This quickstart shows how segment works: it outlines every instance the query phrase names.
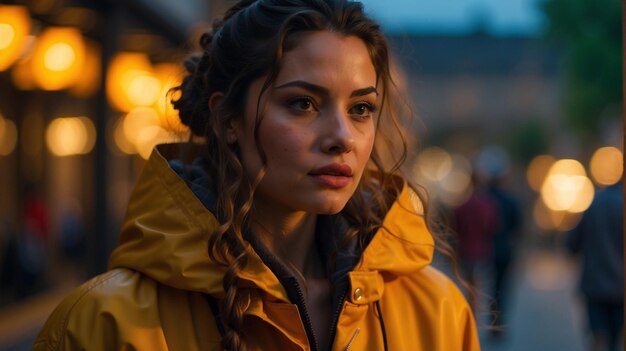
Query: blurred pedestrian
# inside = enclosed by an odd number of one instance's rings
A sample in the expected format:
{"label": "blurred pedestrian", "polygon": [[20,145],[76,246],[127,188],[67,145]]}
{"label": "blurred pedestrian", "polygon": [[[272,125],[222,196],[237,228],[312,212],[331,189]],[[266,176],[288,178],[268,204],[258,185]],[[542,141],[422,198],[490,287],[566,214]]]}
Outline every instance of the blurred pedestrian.
{"label": "blurred pedestrian", "polygon": [[[521,218],[521,211],[518,199],[503,185],[504,180],[502,176],[498,175],[490,180],[487,192],[492,198],[496,206],[496,227],[493,238],[493,254],[492,259],[493,283],[493,294],[494,302],[491,307],[494,319],[493,324],[497,326],[503,326],[506,322],[506,318],[509,277],[512,262],[514,262],[517,244],[519,242]],[[494,328],[491,335],[498,335],[504,330],[501,328]]]}
{"label": "blurred pedestrian", "polygon": [[498,327],[490,329],[494,337],[500,335],[504,330],[505,319],[507,304],[508,277],[515,254],[520,235],[521,217],[521,209],[518,200],[513,193],[507,186],[510,174],[510,158],[506,150],[497,145],[487,145],[478,154],[475,161],[475,171],[480,179],[484,179],[487,185],[486,193],[492,200],[495,206],[495,227],[492,241],[493,249],[490,265],[490,271],[493,279],[491,292],[493,300],[490,306],[493,325]]}
{"label": "blurred pedestrian", "polygon": [[[488,271],[493,255],[493,240],[497,223],[497,208],[493,198],[487,192],[484,185],[484,181],[475,174],[472,177],[473,190],[468,200],[453,210],[452,226],[457,238],[456,242],[459,267],[464,278],[472,287],[479,287],[483,282],[479,282],[479,276],[484,276]],[[475,310],[479,307],[478,295],[473,294],[470,302]]]}
{"label": "blurred pedestrian", "polygon": [[46,275],[48,264],[48,247],[50,240],[50,226],[48,209],[38,184],[32,183],[28,183],[26,189],[26,193],[25,202],[23,207],[21,229],[18,239],[18,255],[21,269],[20,271],[18,289],[18,298],[23,298],[39,291],[46,285]]}
{"label": "blurred pedestrian", "polygon": [[[241,0],[201,38],[202,51],[184,62],[188,71],[174,103],[182,121],[207,142],[201,145],[162,145],[152,152],[131,196],[119,245],[110,258],[110,271],[95,278],[74,292],[55,310],[35,342],[35,350],[365,350],[478,351],[479,347],[472,311],[454,282],[430,265],[435,244],[419,205],[418,187],[399,171],[406,156],[406,145],[393,102],[402,101],[391,77],[388,46],[379,25],[367,16],[360,2],[343,0]],[[379,144],[398,140],[399,158],[388,167]]]}
{"label": "blurred pedestrian", "polygon": [[584,214],[578,226],[568,234],[566,243],[568,248],[573,252],[582,254],[582,267],[580,283],[580,288],[586,303],[588,326],[592,334],[591,351],[616,351],[622,348],[618,345],[624,322],[624,260],[623,243],[624,199],[623,186],[621,182],[597,192],[591,206]]}

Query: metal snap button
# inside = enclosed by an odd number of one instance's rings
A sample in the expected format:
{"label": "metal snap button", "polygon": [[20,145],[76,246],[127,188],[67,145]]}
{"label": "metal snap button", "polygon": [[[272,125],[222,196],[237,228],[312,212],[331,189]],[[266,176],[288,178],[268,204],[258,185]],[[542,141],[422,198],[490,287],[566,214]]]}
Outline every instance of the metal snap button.
{"label": "metal snap button", "polygon": [[361,288],[356,288],[354,291],[354,299],[357,301],[361,300],[363,297],[363,292]]}

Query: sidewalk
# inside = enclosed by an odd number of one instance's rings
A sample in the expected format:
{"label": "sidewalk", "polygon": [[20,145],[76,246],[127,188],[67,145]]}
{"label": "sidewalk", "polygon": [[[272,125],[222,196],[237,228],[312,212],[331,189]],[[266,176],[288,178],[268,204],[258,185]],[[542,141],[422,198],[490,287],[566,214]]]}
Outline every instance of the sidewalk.
{"label": "sidewalk", "polygon": [[15,351],[30,350],[35,337],[52,311],[58,304],[79,282],[69,281],[66,284],[48,292],[33,296],[0,310],[0,351]]}
{"label": "sidewalk", "polygon": [[577,286],[578,274],[576,265],[562,253],[553,251],[535,250],[522,257],[514,272],[516,278],[511,289],[508,323],[508,329],[499,340],[491,338],[488,331],[481,331],[481,342],[483,351],[551,351],[555,350],[582,351],[586,349],[586,340],[584,333],[585,318],[581,303],[577,296]]}

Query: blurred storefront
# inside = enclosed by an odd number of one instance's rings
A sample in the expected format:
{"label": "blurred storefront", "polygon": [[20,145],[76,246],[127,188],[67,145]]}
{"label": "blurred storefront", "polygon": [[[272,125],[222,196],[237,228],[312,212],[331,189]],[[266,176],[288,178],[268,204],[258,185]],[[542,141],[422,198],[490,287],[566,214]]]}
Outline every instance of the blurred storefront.
{"label": "blurred storefront", "polygon": [[107,257],[115,244],[127,201],[138,171],[156,143],[186,140],[187,132],[179,123],[168,102],[169,92],[181,79],[180,62],[191,49],[199,33],[208,26],[211,14],[224,7],[221,1],[193,0],[176,1],[134,0],[125,1],[25,0],[0,3],[0,255],[2,271],[0,306],[54,286],[72,274],[79,280],[105,270]]}

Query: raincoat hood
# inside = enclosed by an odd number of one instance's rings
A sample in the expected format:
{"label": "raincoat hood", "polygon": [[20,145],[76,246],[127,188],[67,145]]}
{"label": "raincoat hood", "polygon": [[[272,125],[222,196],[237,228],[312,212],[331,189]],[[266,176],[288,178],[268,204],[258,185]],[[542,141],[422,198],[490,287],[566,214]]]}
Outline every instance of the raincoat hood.
{"label": "raincoat hood", "polygon": [[[208,240],[219,224],[215,216],[171,167],[168,159],[180,155],[175,146],[161,145],[150,157],[131,197],[122,229],[120,243],[110,258],[109,268],[128,268],[146,275],[163,284],[179,289],[207,293],[220,299],[224,294],[222,283],[226,268],[211,259],[208,253]],[[405,185],[386,215],[383,224],[364,251],[353,271],[387,273],[381,275],[390,277],[414,273],[429,264],[432,258],[434,243],[422,216],[416,214],[419,207],[419,199],[411,189]],[[239,273],[240,285],[258,288],[280,300],[288,301],[287,294],[277,278],[250,245],[245,245],[249,255],[247,266]]]}

